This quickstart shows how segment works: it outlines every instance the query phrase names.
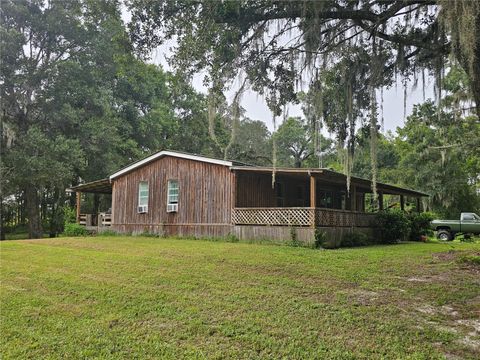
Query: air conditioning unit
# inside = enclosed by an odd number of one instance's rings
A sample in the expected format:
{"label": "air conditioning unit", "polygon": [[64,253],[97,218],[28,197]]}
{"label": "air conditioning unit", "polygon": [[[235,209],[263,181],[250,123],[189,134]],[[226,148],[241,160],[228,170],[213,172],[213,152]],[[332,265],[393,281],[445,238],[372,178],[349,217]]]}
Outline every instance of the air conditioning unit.
{"label": "air conditioning unit", "polygon": [[142,205],[144,206],[138,206],[138,213],[147,213],[148,211],[148,206],[146,205]]}
{"label": "air conditioning unit", "polygon": [[171,213],[172,212],[178,212],[178,204],[167,204],[167,212]]}

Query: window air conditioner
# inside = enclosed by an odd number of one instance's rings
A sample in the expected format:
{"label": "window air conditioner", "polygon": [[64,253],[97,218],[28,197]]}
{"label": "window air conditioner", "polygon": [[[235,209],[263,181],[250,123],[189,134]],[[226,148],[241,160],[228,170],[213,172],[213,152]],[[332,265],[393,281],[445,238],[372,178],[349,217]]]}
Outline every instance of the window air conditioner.
{"label": "window air conditioner", "polygon": [[144,206],[138,206],[138,213],[147,213],[148,211],[148,206],[146,205],[142,205]]}
{"label": "window air conditioner", "polygon": [[178,212],[178,204],[167,204],[167,212]]}

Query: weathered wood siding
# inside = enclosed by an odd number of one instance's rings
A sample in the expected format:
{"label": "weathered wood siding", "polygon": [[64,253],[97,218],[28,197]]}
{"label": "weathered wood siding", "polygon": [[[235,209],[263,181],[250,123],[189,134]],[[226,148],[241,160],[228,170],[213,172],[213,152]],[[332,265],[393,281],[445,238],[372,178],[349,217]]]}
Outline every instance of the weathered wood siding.
{"label": "weathered wood siding", "polygon": [[[234,175],[228,167],[209,163],[166,156],[115,179],[113,189],[113,229],[117,231],[138,233],[145,231],[172,235],[219,236],[230,233],[230,225],[233,191],[233,183]],[[167,180],[178,180],[179,186],[178,213],[167,213]],[[149,189],[148,208],[148,213],[138,213],[138,187],[140,181],[147,181]]]}

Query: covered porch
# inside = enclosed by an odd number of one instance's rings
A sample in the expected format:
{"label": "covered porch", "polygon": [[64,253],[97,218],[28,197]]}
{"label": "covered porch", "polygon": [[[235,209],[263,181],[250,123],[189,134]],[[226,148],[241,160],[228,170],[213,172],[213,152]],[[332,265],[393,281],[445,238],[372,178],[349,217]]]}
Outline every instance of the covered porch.
{"label": "covered porch", "polygon": [[328,227],[332,228],[347,227],[367,228],[371,227],[375,213],[386,208],[396,207],[403,210],[421,211],[421,197],[427,195],[416,191],[380,183],[376,184],[378,197],[374,200],[371,181],[353,176],[350,183],[350,191],[347,191],[345,175],[326,169],[276,169],[274,186],[272,188],[272,169],[257,167],[234,167],[236,183],[235,192],[235,205],[232,211],[232,225],[270,226],[321,227]]}
{"label": "covered porch", "polygon": [[[112,201],[111,203],[112,185],[109,179],[103,179],[79,185],[70,188],[69,191],[76,193],[76,222],[81,225],[85,226],[87,230],[98,232],[109,228],[112,224],[113,217],[112,212]],[[93,204],[87,204],[88,202],[86,198],[87,194],[93,194],[93,200],[89,201]]]}

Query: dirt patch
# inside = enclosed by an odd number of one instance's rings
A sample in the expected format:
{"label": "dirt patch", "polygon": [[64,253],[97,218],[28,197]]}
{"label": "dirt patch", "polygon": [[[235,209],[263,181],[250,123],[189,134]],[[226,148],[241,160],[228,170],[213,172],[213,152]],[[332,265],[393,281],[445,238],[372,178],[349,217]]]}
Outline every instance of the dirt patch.
{"label": "dirt patch", "polygon": [[450,250],[446,252],[435,253],[431,255],[436,259],[440,261],[446,262],[450,262],[455,260],[458,256],[460,252],[458,251],[452,250]]}
{"label": "dirt patch", "polygon": [[469,334],[471,336],[475,336],[480,335],[480,320],[476,319],[461,319],[456,321],[456,323],[462,326],[468,327],[470,331]]}
{"label": "dirt patch", "polygon": [[417,306],[416,310],[422,313],[430,315],[434,315],[438,313],[439,312],[438,309],[432,306],[428,305],[423,305],[418,307]]}
{"label": "dirt patch", "polygon": [[379,294],[377,292],[359,289],[350,293],[350,296],[358,303],[362,305],[366,305],[370,304],[374,302],[378,299]]}
{"label": "dirt patch", "polygon": [[407,279],[406,280],[410,282],[427,283],[436,282],[448,281],[449,280],[447,276],[440,274],[436,275],[428,275],[419,277],[417,276],[411,277]]}
{"label": "dirt patch", "polygon": [[450,250],[446,252],[436,253],[432,254],[433,258],[437,261],[442,262],[448,262],[450,263],[455,262],[460,270],[465,271],[476,274],[476,275],[480,275],[480,251],[460,251]]}

